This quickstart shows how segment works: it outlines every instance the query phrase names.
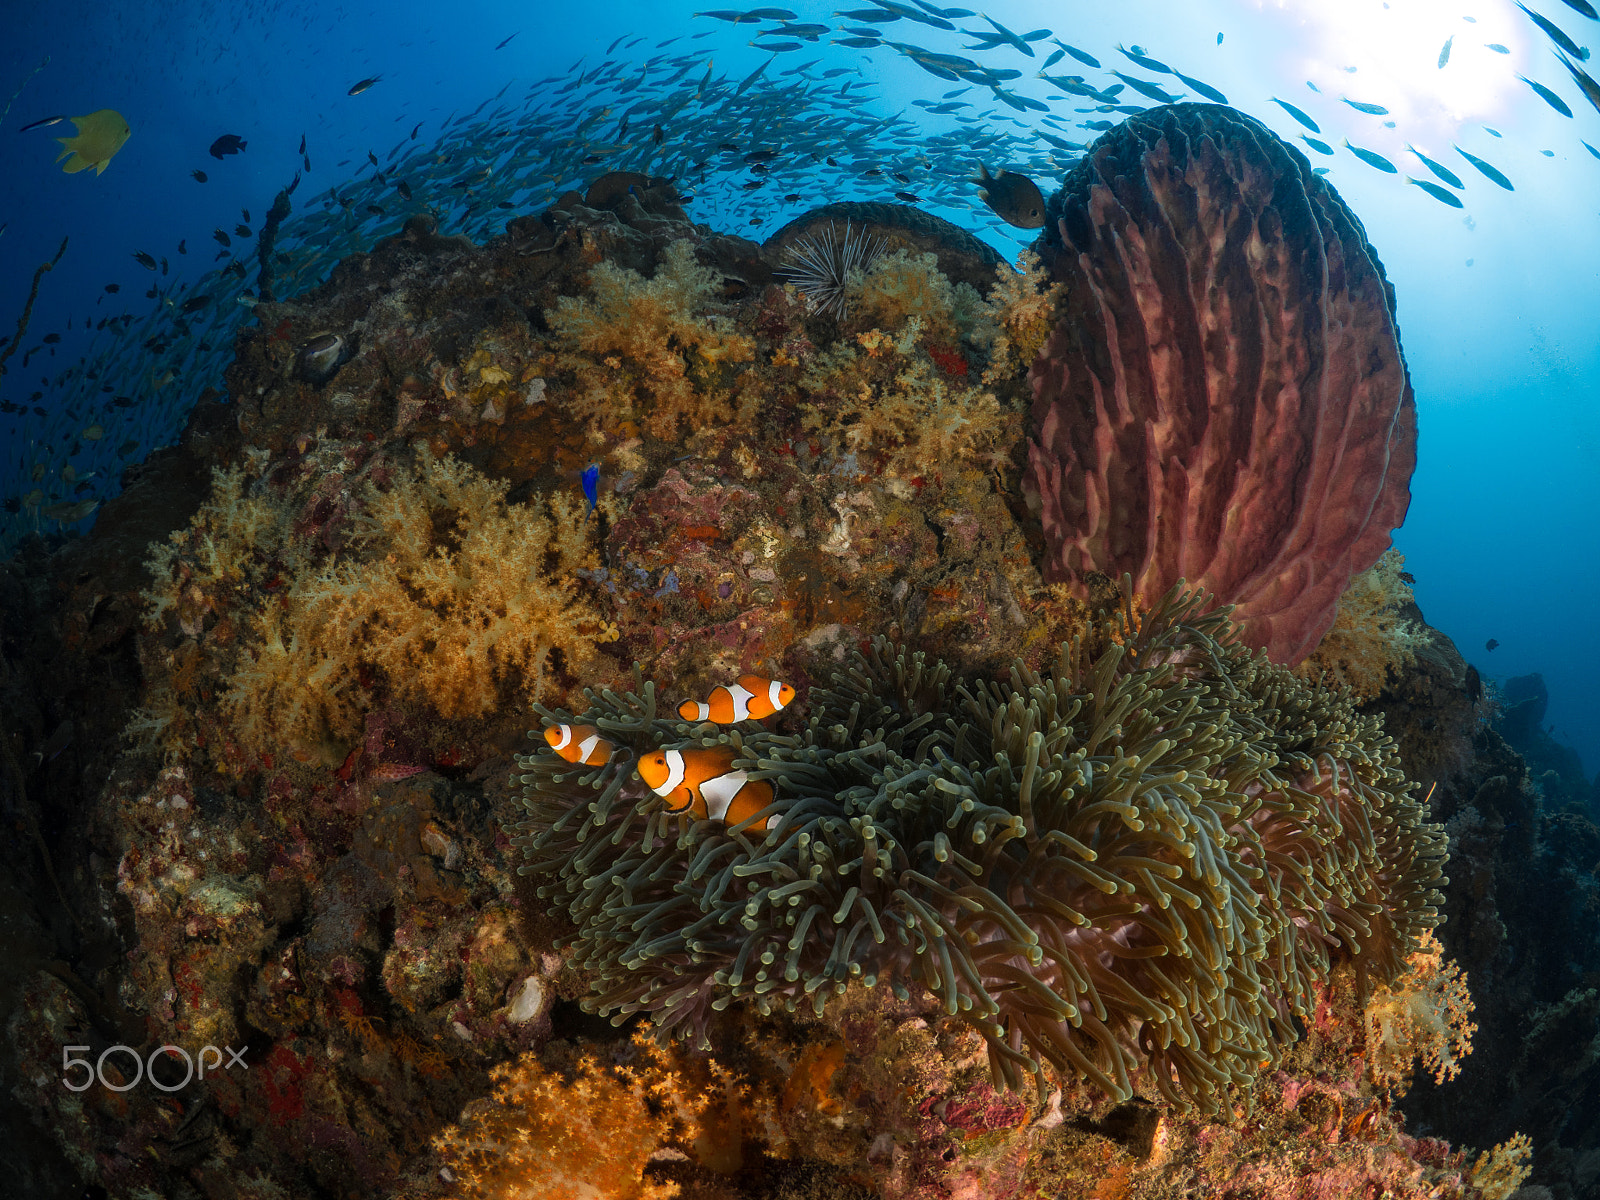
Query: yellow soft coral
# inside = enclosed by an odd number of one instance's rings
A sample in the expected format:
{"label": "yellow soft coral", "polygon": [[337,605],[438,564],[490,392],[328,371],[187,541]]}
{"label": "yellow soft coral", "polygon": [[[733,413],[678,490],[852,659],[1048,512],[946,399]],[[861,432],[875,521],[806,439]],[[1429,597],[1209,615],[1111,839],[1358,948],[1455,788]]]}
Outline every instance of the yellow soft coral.
{"label": "yellow soft coral", "polygon": [[1326,675],[1336,684],[1348,686],[1359,703],[1377,698],[1391,672],[1398,673],[1414,663],[1416,650],[1429,644],[1427,630],[1400,616],[1400,611],[1414,596],[1403,571],[1404,557],[1392,547],[1369,569],[1354,577],[1341,597],[1335,621],[1314,652],[1294,668],[1302,678],[1313,679]]}
{"label": "yellow soft coral", "polygon": [[582,598],[573,571],[598,566],[580,505],[560,493],[544,504],[507,505],[505,485],[452,458],[436,459],[424,450],[415,473],[398,473],[389,489],[368,488],[363,555],[303,572],[292,579],[280,604],[266,604],[256,612],[257,645],[224,700],[254,742],[351,737],[366,706],[365,668],[382,671],[392,696],[428,706],[446,718],[478,717],[504,702],[503,685],[512,683],[530,701],[547,691],[550,655],[557,650],[579,671],[609,630]]}
{"label": "yellow soft coral", "polygon": [[997,280],[983,309],[984,320],[974,332],[974,340],[987,346],[991,359],[983,381],[993,384],[1027,370],[1043,347],[1055,322],[1055,309],[1065,285],[1051,283],[1038,255],[1025,249],[1019,257],[1016,271],[1002,263],[996,270]]}
{"label": "yellow soft coral", "polygon": [[265,498],[245,495],[249,480],[265,467],[266,453],[252,448],[246,450],[246,466],[212,470],[213,492],[192,518],[189,529],[172,532],[167,543],[153,543],[146,566],[153,582],[139,594],[145,605],[145,623],[152,628],[160,625],[166,613],[175,612],[186,631],[215,607],[224,593],[238,586],[255,584],[267,557],[282,552],[288,540],[288,522],[284,514]]}
{"label": "yellow soft coral", "polygon": [[571,410],[596,425],[615,424],[636,414],[644,415],[652,432],[665,439],[676,438],[679,426],[729,421],[742,414],[734,399],[749,404],[750,381],[732,365],[754,360],[754,343],[711,309],[721,284],[717,272],[696,263],[692,244],[683,239],[669,244],[654,278],[646,280],[635,271],[602,261],[593,269],[588,297],[562,297],[548,319],[561,344],[557,367],[572,374],[575,383],[565,403]]}
{"label": "yellow soft coral", "polygon": [[957,339],[966,315],[982,306],[969,284],[953,285],[939,269],[937,255],[900,250],[877,258],[865,272],[847,283],[848,309],[857,323],[897,332],[910,320],[920,320],[920,331],[934,344],[951,344]]}
{"label": "yellow soft coral", "polygon": [[642,1175],[655,1152],[670,1147],[720,1171],[737,1168],[740,1090],[726,1070],[711,1062],[692,1065],[671,1059],[642,1030],[633,1037],[634,1065],[606,1068],[591,1054],[580,1057],[568,1082],[531,1053],[491,1071],[496,1086],[491,1099],[470,1104],[459,1125],[446,1130],[434,1143],[456,1185],[455,1194],[465,1200],[664,1200],[678,1195],[678,1184],[652,1184]]}
{"label": "yellow soft coral", "polygon": [[[575,572],[597,566],[592,522],[584,522],[582,504],[564,495],[508,505],[505,485],[450,457],[436,458],[424,448],[414,467],[394,469],[388,487],[364,486],[349,502],[354,545],[335,555],[317,553],[295,524],[302,507],[289,498],[246,494],[246,471],[217,472],[213,492],[188,529],[153,551],[148,565],[156,582],[145,593],[148,623],[159,625],[173,612],[190,648],[203,643],[221,683],[221,705],[231,736],[258,756],[286,748],[301,756],[334,760],[357,735],[379,689],[390,699],[452,718],[478,717],[518,697],[532,701],[548,694],[554,653],[579,672],[614,631],[586,598]],[[189,732],[173,651],[167,680],[153,688],[162,706],[136,714],[128,732],[153,747]]]}
{"label": "yellow soft coral", "polygon": [[1458,1075],[1462,1059],[1471,1053],[1471,1038],[1477,1027],[1471,1019],[1474,1007],[1465,978],[1456,963],[1444,961],[1442,948],[1430,929],[1422,934],[1416,951],[1408,958],[1408,970],[1391,986],[1378,986],[1368,1003],[1365,1015],[1367,1058],[1374,1083],[1402,1094],[1410,1084],[1415,1060],[1420,1059],[1438,1084]]}
{"label": "yellow soft coral", "polygon": [[1509,1140],[1480,1155],[1471,1171],[1469,1183],[1480,1191],[1484,1200],[1506,1200],[1518,1190],[1533,1170],[1528,1161],[1532,1154],[1532,1141],[1526,1134],[1516,1133]]}
{"label": "yellow soft coral", "polygon": [[922,326],[913,316],[898,341],[875,329],[859,334],[856,341],[868,352],[863,356],[844,343],[818,355],[801,382],[815,402],[803,412],[803,427],[831,438],[842,450],[872,463],[885,474],[902,478],[928,477],[984,467],[1015,434],[1019,416],[1003,408],[992,391],[962,386],[943,377],[927,356],[914,350],[915,333]]}

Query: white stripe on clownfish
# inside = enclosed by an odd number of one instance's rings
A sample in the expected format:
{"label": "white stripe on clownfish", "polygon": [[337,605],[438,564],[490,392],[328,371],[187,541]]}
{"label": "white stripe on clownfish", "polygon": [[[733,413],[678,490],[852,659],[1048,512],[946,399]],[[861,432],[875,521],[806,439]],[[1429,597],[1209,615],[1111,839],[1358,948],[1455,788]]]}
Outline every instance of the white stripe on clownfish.
{"label": "white stripe on clownfish", "polygon": [[748,772],[741,768],[705,781],[701,784],[700,791],[709,816],[715,819],[724,820],[731,804],[749,780]]}
{"label": "white stripe on clownfish", "polygon": [[[716,819],[730,825],[739,823],[772,803],[774,788],[766,780],[751,780],[746,769],[732,770],[736,753],[731,747],[717,746],[658,751],[639,759],[638,772],[645,783],[666,800],[669,812],[689,811],[698,819]],[[764,820],[750,827],[763,832],[769,821]]]}
{"label": "white stripe on clownfish", "polygon": [[586,725],[558,724],[547,728],[545,732],[546,742],[566,761],[583,765],[601,765],[609,761],[615,747],[613,743],[603,737],[595,727]]}
{"label": "white stripe on clownfish", "polygon": [[780,711],[795,697],[794,688],[788,684],[752,675],[744,675],[731,685],[720,685],[714,688],[706,702],[684,700],[677,711],[683,720],[711,721],[724,724],[750,719],[760,719]]}

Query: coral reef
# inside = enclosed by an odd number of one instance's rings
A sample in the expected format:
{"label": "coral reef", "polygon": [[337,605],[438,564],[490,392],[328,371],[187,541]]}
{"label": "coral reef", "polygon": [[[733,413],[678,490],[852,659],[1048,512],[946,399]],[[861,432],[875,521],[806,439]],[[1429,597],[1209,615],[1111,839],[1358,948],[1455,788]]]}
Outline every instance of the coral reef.
{"label": "coral reef", "polygon": [[1593,1195],[1593,1145],[1600,1128],[1600,1062],[1593,1031],[1600,1014],[1600,887],[1593,870],[1600,861],[1600,830],[1588,817],[1550,807],[1530,779],[1528,766],[1490,729],[1480,727],[1473,737],[1473,754],[1461,767],[1442,776],[1431,803],[1450,835],[1452,864],[1439,940],[1472,980],[1476,1026],[1472,1055],[1461,1064],[1460,1076],[1444,1087],[1420,1078],[1401,1102],[1409,1124],[1419,1132],[1482,1148],[1508,1142],[1518,1131],[1532,1141],[1530,1182],[1565,1200]]}
{"label": "coral reef", "polygon": [[1461,1060],[1472,1051],[1470,1039],[1477,1027],[1471,1020],[1473,1004],[1458,965],[1444,962],[1442,949],[1430,929],[1420,937],[1417,949],[1409,956],[1407,972],[1392,984],[1380,984],[1367,1006],[1367,1058],[1374,1082],[1400,1092],[1409,1088],[1414,1061],[1420,1058],[1438,1085],[1460,1074]]}
{"label": "coral reef", "polygon": [[1000,270],[989,297],[988,327],[975,330],[975,337],[989,351],[991,362],[984,376],[986,382],[996,381],[1011,373],[1028,371],[1042,349],[1053,327],[1054,314],[1065,285],[1050,283],[1039,255],[1025,250],[1019,257],[1019,271]]}
{"label": "coral reef", "polygon": [[858,346],[842,345],[818,355],[802,381],[811,394],[836,397],[836,403],[807,413],[802,428],[820,434],[841,453],[875,464],[883,474],[905,481],[936,477],[963,464],[1002,463],[1005,457],[1001,447],[1013,443],[1020,415],[1003,410],[992,392],[962,385],[928,353],[917,353],[921,319],[912,316],[898,340],[875,329],[857,336]]}
{"label": "coral reef", "polygon": [[1415,406],[1396,331],[1392,291],[1358,221],[1301,155],[1253,119],[1221,106],[1177,103],[1132,116],[1097,141],[1048,204],[1046,231],[1037,246],[1052,279],[1067,284],[1054,329],[1034,369],[1033,425],[1027,486],[1045,529],[1048,578],[1073,582],[1086,595],[1091,573],[1132,574],[1139,593],[1155,597],[1182,578],[1231,604],[1247,644],[1288,665],[1310,652],[1334,621],[1337,603],[1351,577],[1375,563],[1406,511],[1416,452]]}
{"label": "coral reef", "polygon": [[1481,1192],[1483,1200],[1507,1200],[1517,1192],[1532,1170],[1526,1163],[1532,1151],[1531,1140],[1525,1135],[1519,1134],[1509,1140],[1480,1155],[1469,1176],[1469,1183]]}
{"label": "coral reef", "polygon": [[1536,672],[1528,675],[1512,677],[1492,688],[1496,710],[1493,721],[1495,730],[1527,763],[1532,780],[1552,809],[1562,809],[1594,819],[1600,816],[1600,776],[1592,787],[1584,772],[1581,759],[1576,750],[1553,737],[1554,726],[1545,724],[1549,698],[1543,676]]}
{"label": "coral reef", "polygon": [[[1084,641],[1063,647],[1054,673],[1041,677],[1017,663],[1009,680],[953,685],[947,666],[879,643],[810,696],[811,720],[799,736],[738,729],[719,735],[656,716],[653,684],[624,695],[591,692],[583,715],[541,710],[546,719],[595,725],[628,750],[597,770],[575,772],[547,749],[522,759],[528,817],[518,828],[541,895],[565,906],[578,928],[578,961],[596,975],[599,1012],[651,1012],[666,1031],[683,1025],[703,1039],[713,1011],[746,997],[763,1013],[808,1003],[818,1012],[852,983],[889,988],[902,1000],[924,987],[948,1014],[962,1013],[984,1035],[996,1087],[1085,1077],[1114,1099],[1130,1099],[1139,1070],[1166,1103],[1215,1111],[1294,1035],[1287,1016],[1309,1017],[1335,946],[1379,982],[1394,979],[1435,913],[1444,847],[1395,766],[1391,742],[1334,695],[1307,688],[1239,648],[1223,616],[1196,617],[1203,598],[1172,593],[1146,613],[1127,606]],[[709,744],[731,744],[739,764],[778,787],[765,839],[670,814],[631,779],[634,755],[657,745]]]}
{"label": "coral reef", "polygon": [[732,1077],[713,1062],[707,1064],[708,1083],[703,1089],[690,1086],[682,1070],[640,1032],[633,1039],[636,1055],[631,1063],[604,1068],[593,1054],[582,1055],[570,1068],[570,1079],[547,1068],[532,1053],[493,1069],[494,1095],[468,1106],[460,1125],[445,1131],[434,1143],[454,1192],[464,1198],[578,1200],[597,1196],[612,1200],[670,1200],[681,1193],[677,1184],[646,1181],[643,1175],[657,1153],[670,1143],[702,1149],[717,1138],[713,1123],[734,1100]]}
{"label": "coral reef", "polygon": [[[978,293],[967,284],[953,284],[940,272],[936,254],[913,254],[903,249],[879,256],[861,271],[860,283],[846,287],[852,304],[858,311],[860,322],[889,331],[904,329],[913,318],[919,322],[919,335],[937,344],[952,345],[958,337],[971,332],[972,316],[982,306]],[[1012,274],[1008,269],[1001,278]]]}
{"label": "coral reef", "polygon": [[[1600,836],[1577,811],[1553,813],[1483,721],[1472,669],[1435,634],[1365,708],[1250,657],[1198,608],[1126,600],[1107,580],[1044,582],[1039,527],[1021,502],[1030,367],[1071,298],[1029,254],[1014,272],[971,236],[904,205],[828,205],[761,246],[692,222],[670,181],[611,171],[479,247],[420,215],[310,293],[258,304],[221,394],[202,400],[179,442],[132,470],[89,534],[0,567],[0,808],[20,836],[0,866],[6,1167],[29,1194],[187,1197],[384,1196],[407,1200],[566,1186],[712,1200],[1239,1195],[1478,1196],[1528,1167],[1565,1200],[1579,1192],[1595,1121],[1593,1040]],[[779,789],[771,835],[672,821],[632,775],[543,762],[513,770],[534,702],[611,721],[625,749],[723,742]],[[1447,820],[1456,861],[1441,939],[1471,973],[1479,1032],[1455,1082],[1403,1081],[1408,1049],[1447,1053],[1458,978],[1426,941],[1440,848],[1386,739]],[[840,317],[813,311],[777,274],[789,241],[846,219],[889,244]],[[225,1040],[247,1063],[176,1089],[66,1091],[61,1046],[135,1047],[164,1085],[206,1038]],[[659,679],[670,706],[747,672],[784,678],[798,694],[765,728],[691,725],[648,713]],[[637,1045],[630,1004],[707,1037]],[[530,863],[504,829],[528,817],[529,788],[549,840]],[[114,1051],[107,1080],[127,1083],[132,1060]],[[1372,1043],[1371,1006],[1397,1023]]]}

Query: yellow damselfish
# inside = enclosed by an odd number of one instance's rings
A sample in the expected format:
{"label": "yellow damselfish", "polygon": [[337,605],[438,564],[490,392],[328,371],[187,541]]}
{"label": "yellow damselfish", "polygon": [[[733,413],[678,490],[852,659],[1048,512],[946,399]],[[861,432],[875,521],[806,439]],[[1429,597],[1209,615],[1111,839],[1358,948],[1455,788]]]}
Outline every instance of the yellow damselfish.
{"label": "yellow damselfish", "polygon": [[75,136],[55,139],[65,147],[56,160],[67,159],[63,169],[66,173],[76,173],[92,166],[98,174],[102,174],[107,164],[132,134],[129,125],[119,112],[108,109],[102,109],[87,115],[70,118],[78,129]]}

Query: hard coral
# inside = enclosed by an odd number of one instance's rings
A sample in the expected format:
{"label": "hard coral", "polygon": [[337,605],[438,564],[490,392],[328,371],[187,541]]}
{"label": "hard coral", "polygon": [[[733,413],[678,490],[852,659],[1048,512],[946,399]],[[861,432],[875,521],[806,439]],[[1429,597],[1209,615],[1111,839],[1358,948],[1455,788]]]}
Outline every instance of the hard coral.
{"label": "hard coral", "polygon": [[735,365],[753,360],[754,344],[714,310],[713,298],[720,292],[720,275],[696,262],[693,244],[683,239],[669,244],[654,277],[648,281],[634,271],[604,261],[593,267],[589,297],[562,297],[547,318],[562,344],[557,366],[573,375],[568,408],[594,425],[612,425],[634,415],[643,416],[656,437],[676,439],[680,426],[731,421],[735,415],[734,393],[741,393],[741,409],[752,403]]}
{"label": "hard coral", "polygon": [[[1197,615],[1204,599],[1172,593],[1145,614],[1126,608],[1065,647],[1048,677],[1017,664],[1009,678],[956,685],[945,666],[880,642],[809,697],[811,720],[798,736],[737,727],[716,733],[656,716],[653,684],[595,695],[582,717],[545,711],[546,719],[598,724],[621,749],[602,769],[574,770],[545,749],[521,760],[528,818],[518,828],[542,897],[564,906],[578,927],[577,960],[595,975],[594,1009],[621,1014],[650,1011],[664,1028],[704,1033],[713,1011],[747,999],[762,1012],[825,1004],[854,984],[889,987],[902,1000],[926,993],[984,1035],[996,1086],[1081,1075],[1115,1098],[1131,1097],[1137,1070],[1166,1101],[1212,1111],[1295,1036],[1290,1017],[1308,1018],[1335,949],[1381,981],[1397,977],[1419,934],[1434,923],[1445,840],[1415,801],[1377,720],[1356,717],[1347,698],[1308,686],[1241,648],[1222,614]],[[778,788],[768,833],[670,815],[633,774],[634,756],[647,748],[728,743],[741,767]]]}
{"label": "hard coral", "polygon": [[1334,621],[1338,598],[1351,577],[1375,562],[1406,513],[1416,450],[1415,405],[1395,326],[1393,293],[1358,221],[1299,153],[1253,119],[1221,106],[1178,103],[1132,116],[1101,138],[1053,196],[1040,252],[1053,278],[1068,285],[1053,334],[1034,368],[1034,424],[1028,488],[1040,512],[1047,544],[1047,577],[1087,587],[1090,573],[1132,574],[1140,592],[1157,596],[1182,577],[1232,604],[1247,643],[1291,664],[1309,652]]}

